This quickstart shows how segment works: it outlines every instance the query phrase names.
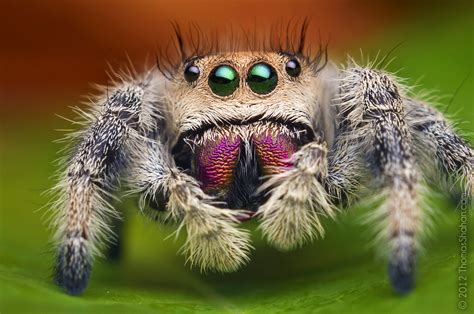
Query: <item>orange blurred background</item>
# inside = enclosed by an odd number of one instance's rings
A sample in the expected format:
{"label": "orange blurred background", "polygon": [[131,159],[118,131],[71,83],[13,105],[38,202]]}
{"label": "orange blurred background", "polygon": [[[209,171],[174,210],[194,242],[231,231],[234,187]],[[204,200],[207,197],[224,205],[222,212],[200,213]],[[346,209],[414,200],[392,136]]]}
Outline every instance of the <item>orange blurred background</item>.
{"label": "orange blurred background", "polygon": [[384,28],[421,14],[429,7],[429,13],[449,5],[449,1],[432,2],[386,1],[353,1],[344,0],[334,1],[312,0],[262,0],[258,1],[242,0],[227,1],[209,0],[198,1],[184,0],[175,1],[157,0],[128,1],[124,0],[88,0],[78,1],[42,0],[19,1],[8,0],[1,3],[0,15],[2,39],[0,55],[1,81],[1,117],[6,117],[20,113],[34,115],[59,109],[77,103],[82,95],[90,91],[90,83],[106,83],[108,62],[114,67],[119,67],[127,62],[127,54],[135,65],[143,65],[146,56],[154,56],[158,47],[168,43],[173,30],[170,23],[175,21],[183,25],[193,21],[205,29],[233,26],[268,25],[280,19],[295,19],[307,17],[311,20],[309,36],[319,41],[319,36],[330,40],[329,53],[334,55],[346,47],[354,46],[363,38],[383,32]]}

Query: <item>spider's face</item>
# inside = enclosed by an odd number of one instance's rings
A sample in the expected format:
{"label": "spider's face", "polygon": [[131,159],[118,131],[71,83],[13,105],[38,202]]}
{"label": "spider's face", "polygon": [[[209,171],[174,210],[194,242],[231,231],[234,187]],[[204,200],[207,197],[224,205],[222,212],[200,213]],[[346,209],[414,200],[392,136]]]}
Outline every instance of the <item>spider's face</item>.
{"label": "spider's face", "polygon": [[217,196],[231,207],[256,209],[261,200],[254,192],[261,182],[261,176],[277,172],[291,166],[288,160],[298,147],[314,138],[315,123],[318,83],[317,74],[305,59],[277,53],[265,53],[235,52],[234,53],[213,55],[200,58],[193,58],[183,65],[175,75],[174,82],[172,111],[178,142],[174,149],[175,157],[179,165],[190,170],[207,193]]}
{"label": "spider's face", "polygon": [[303,125],[310,128],[313,124],[315,93],[318,84],[317,75],[305,59],[277,53],[234,52],[232,53],[212,55],[200,58],[196,57],[182,65],[175,75],[175,82],[173,90],[173,106],[177,130],[180,135],[189,132],[197,131],[213,126],[229,124],[242,124],[248,121],[263,120],[273,120]]}

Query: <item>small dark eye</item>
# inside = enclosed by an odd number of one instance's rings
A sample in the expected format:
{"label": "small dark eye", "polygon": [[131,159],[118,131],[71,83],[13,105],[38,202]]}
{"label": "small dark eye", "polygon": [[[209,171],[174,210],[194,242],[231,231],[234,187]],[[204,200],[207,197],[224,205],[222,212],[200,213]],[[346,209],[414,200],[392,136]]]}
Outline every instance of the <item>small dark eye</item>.
{"label": "small dark eye", "polygon": [[209,85],[211,89],[216,95],[223,96],[229,96],[238,88],[239,84],[239,80],[237,72],[235,69],[228,65],[220,65],[213,69],[209,76]]}
{"label": "small dark eye", "polygon": [[297,77],[301,72],[301,67],[299,63],[296,59],[290,59],[286,64],[285,68],[287,73],[292,77]]}
{"label": "small dark eye", "polygon": [[265,63],[257,63],[250,69],[247,78],[247,82],[252,91],[258,94],[267,94],[274,90],[276,86],[278,81],[276,72],[273,67]]}
{"label": "small dark eye", "polygon": [[190,83],[191,83],[197,80],[200,74],[200,70],[197,66],[193,65],[188,65],[185,69],[184,74],[185,80]]}

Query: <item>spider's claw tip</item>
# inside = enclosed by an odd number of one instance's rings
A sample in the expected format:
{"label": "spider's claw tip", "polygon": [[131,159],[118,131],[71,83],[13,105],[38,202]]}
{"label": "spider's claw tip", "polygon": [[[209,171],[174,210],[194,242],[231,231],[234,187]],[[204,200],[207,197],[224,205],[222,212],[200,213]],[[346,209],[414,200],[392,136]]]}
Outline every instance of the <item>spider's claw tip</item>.
{"label": "spider's claw tip", "polygon": [[411,292],[415,286],[414,271],[412,265],[407,265],[403,263],[396,264],[394,263],[389,263],[388,268],[388,273],[390,280],[392,286],[395,292],[400,295],[405,295]]}
{"label": "spider's claw tip", "polygon": [[87,286],[88,279],[89,275],[88,274],[78,280],[75,280],[71,278],[69,278],[62,273],[62,271],[56,271],[54,278],[54,283],[64,290],[67,294],[74,296],[79,295],[84,291]]}
{"label": "spider's claw tip", "polygon": [[80,258],[78,255],[73,257],[66,253],[69,251],[67,249],[65,254],[63,249],[58,256],[56,266],[54,272],[54,283],[63,289],[68,295],[79,295],[86,289],[91,272],[92,269],[91,264],[87,259]]}

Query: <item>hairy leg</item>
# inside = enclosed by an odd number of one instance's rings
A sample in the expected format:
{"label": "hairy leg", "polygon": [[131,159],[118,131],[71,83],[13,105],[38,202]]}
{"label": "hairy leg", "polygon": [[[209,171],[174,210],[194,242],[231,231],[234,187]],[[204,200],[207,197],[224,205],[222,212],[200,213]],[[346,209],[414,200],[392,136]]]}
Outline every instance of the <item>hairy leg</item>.
{"label": "hairy leg", "polygon": [[324,182],[325,187],[332,201],[339,206],[349,206],[353,200],[357,198],[356,192],[360,186],[361,180],[364,176],[366,169],[363,156],[360,155],[364,148],[364,142],[354,137],[353,129],[343,120],[338,127],[334,143],[328,153],[328,172]]}
{"label": "hairy leg", "polygon": [[187,240],[183,248],[187,261],[192,265],[198,265],[203,272],[209,269],[224,272],[236,271],[240,266],[248,261],[249,252],[251,248],[249,234],[237,227],[239,211],[215,207],[212,198],[204,193],[195,179],[177,169],[169,152],[160,142],[149,141],[144,149],[138,152],[131,172],[133,176],[129,179],[135,192],[143,194],[140,203],[141,208],[145,208],[145,201],[150,200],[161,208],[166,208],[165,213],[170,219],[181,223],[179,230],[183,227],[187,230]]}
{"label": "hairy leg", "polygon": [[304,146],[290,158],[293,168],[271,176],[259,189],[269,193],[269,199],[256,211],[261,218],[261,228],[264,235],[272,245],[283,250],[288,250],[300,246],[305,242],[315,237],[324,235],[324,230],[320,221],[321,216],[335,217],[335,209],[331,204],[323,183],[327,175],[327,151],[326,144],[319,139]]}
{"label": "hairy leg", "polygon": [[388,271],[391,282],[395,290],[400,293],[405,293],[411,290],[414,284],[414,274],[418,243],[417,242],[420,233],[422,212],[420,208],[419,187],[419,173],[413,157],[412,137],[405,119],[406,110],[402,96],[403,92],[392,77],[380,71],[355,66],[343,71],[343,75],[340,85],[340,113],[347,125],[351,130],[353,139],[360,143],[358,155],[362,155],[368,165],[375,179],[374,183],[380,187],[384,200],[374,217],[381,227],[380,237],[383,242],[382,247],[388,247]]}
{"label": "hairy leg", "polygon": [[155,87],[152,76],[149,72],[143,80],[120,83],[91,113],[85,114],[90,126],[78,133],[79,143],[73,150],[72,156],[66,163],[66,169],[61,175],[58,187],[59,198],[56,204],[58,213],[56,220],[57,261],[55,268],[55,281],[70,294],[80,294],[86,287],[92,267],[93,258],[100,253],[100,248],[111,234],[109,219],[120,216],[107,202],[118,182],[119,176],[130,161],[130,153],[140,142],[140,134],[145,133],[151,128],[154,120],[155,97],[150,90]]}
{"label": "hairy leg", "polygon": [[474,155],[473,151],[467,143],[455,132],[453,128],[440,112],[422,102],[411,100],[407,100],[407,122],[411,130],[416,146],[416,151],[421,163],[427,165],[427,169],[423,172],[430,174],[431,179],[435,178],[435,182],[439,178],[433,170],[441,174],[441,181],[455,183],[459,183],[463,193],[466,195],[468,200],[472,198],[474,186]]}

